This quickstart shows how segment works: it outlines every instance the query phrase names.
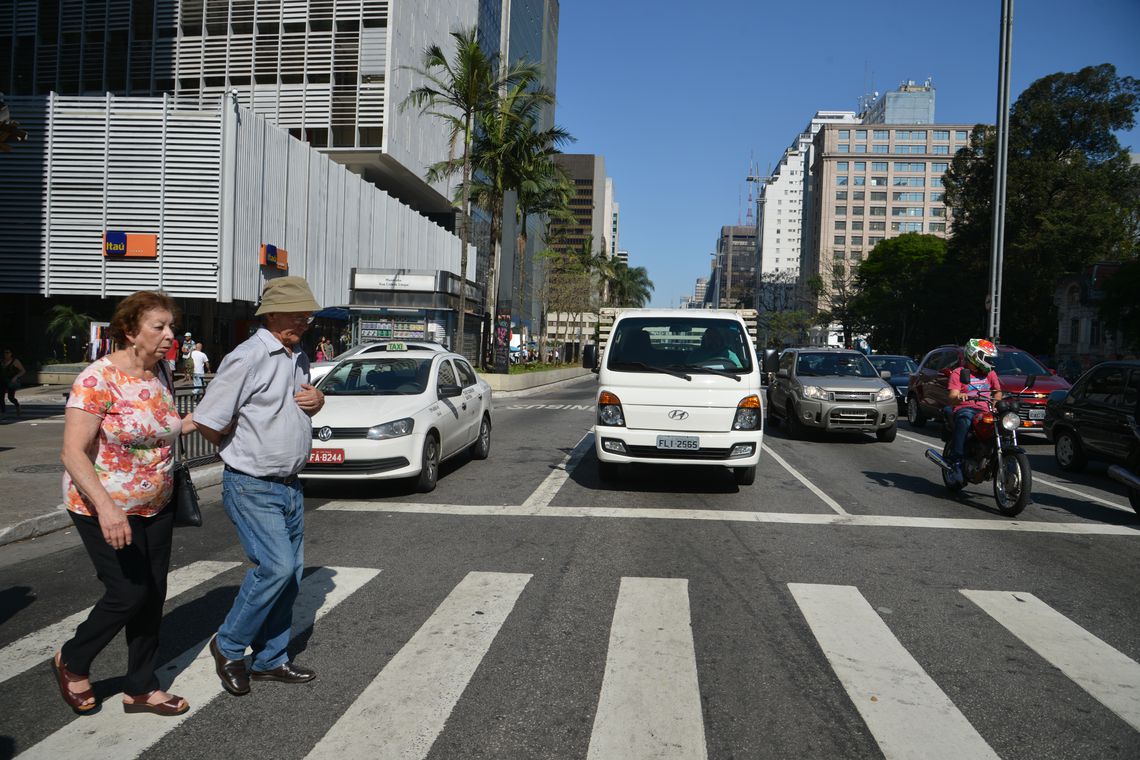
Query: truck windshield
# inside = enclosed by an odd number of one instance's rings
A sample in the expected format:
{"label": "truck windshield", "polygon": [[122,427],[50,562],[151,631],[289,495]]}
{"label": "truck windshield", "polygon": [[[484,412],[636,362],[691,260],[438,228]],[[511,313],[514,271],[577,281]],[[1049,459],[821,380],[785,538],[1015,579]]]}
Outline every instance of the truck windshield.
{"label": "truck windshield", "polygon": [[608,368],[623,371],[657,371],[667,369],[696,374],[746,374],[751,372],[754,360],[748,336],[741,323],[728,319],[716,319],[682,316],[662,316],[658,317],[633,317],[618,321],[606,350],[606,360]]}

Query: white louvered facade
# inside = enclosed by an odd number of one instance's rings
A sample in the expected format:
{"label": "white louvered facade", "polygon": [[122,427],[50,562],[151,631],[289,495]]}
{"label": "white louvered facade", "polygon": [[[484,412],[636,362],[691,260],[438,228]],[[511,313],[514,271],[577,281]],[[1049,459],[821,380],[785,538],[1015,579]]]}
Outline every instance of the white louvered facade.
{"label": "white louvered facade", "polygon": [[[9,245],[0,249],[0,265],[8,275],[0,283],[0,292],[115,297],[146,288],[163,288],[177,297],[256,302],[265,278],[278,274],[258,266],[259,247],[266,242],[288,251],[288,274],[305,276],[322,304],[347,304],[352,268],[399,268],[458,272],[461,244],[457,237],[252,112],[232,105],[201,111],[176,107],[172,98],[53,97],[12,99],[29,131],[29,140],[5,159],[5,178],[12,190],[12,202],[0,207],[0,222],[9,233]],[[104,229],[157,235],[158,259],[105,259],[101,253]],[[468,277],[473,279],[475,256],[471,251]]]}

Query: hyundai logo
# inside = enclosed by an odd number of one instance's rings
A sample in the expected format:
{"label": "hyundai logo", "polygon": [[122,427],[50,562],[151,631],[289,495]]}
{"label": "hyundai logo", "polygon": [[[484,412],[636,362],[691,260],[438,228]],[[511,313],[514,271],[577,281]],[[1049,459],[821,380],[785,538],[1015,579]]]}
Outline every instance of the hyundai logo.
{"label": "hyundai logo", "polygon": [[330,440],[333,436],[333,431],[331,427],[325,426],[319,430],[317,435],[318,439],[322,441],[326,441]]}
{"label": "hyundai logo", "polygon": [[668,414],[669,419],[676,421],[686,420],[689,416],[689,414],[687,411],[680,409],[673,409]]}

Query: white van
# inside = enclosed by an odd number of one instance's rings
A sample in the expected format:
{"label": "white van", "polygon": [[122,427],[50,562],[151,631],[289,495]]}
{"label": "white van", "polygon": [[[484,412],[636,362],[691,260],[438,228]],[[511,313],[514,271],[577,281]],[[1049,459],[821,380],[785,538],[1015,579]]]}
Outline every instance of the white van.
{"label": "white van", "polygon": [[[755,350],[755,311],[672,309],[602,310],[600,356],[595,369],[599,377],[594,435],[600,478],[611,479],[623,463],[707,465],[731,468],[739,485],[753,484],[763,439],[761,368]],[[612,328],[606,330],[612,314]]]}

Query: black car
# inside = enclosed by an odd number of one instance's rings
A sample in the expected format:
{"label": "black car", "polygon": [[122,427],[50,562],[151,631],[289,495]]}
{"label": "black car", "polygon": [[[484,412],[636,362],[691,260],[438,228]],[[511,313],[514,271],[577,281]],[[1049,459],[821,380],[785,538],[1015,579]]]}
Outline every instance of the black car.
{"label": "black car", "polygon": [[1128,485],[1130,504],[1140,513],[1140,425],[1140,361],[1109,361],[1097,365],[1083,374],[1069,391],[1055,391],[1049,395],[1044,428],[1046,436],[1053,444],[1057,465],[1066,471],[1077,472],[1084,468],[1090,458],[1111,462],[1124,467],[1110,469],[1111,476]]}
{"label": "black car", "polygon": [[900,355],[873,354],[868,357],[875,369],[881,372],[885,371],[890,372],[889,382],[895,391],[900,415],[905,414],[906,410],[909,381],[909,376],[918,370],[918,364],[908,356]]}

